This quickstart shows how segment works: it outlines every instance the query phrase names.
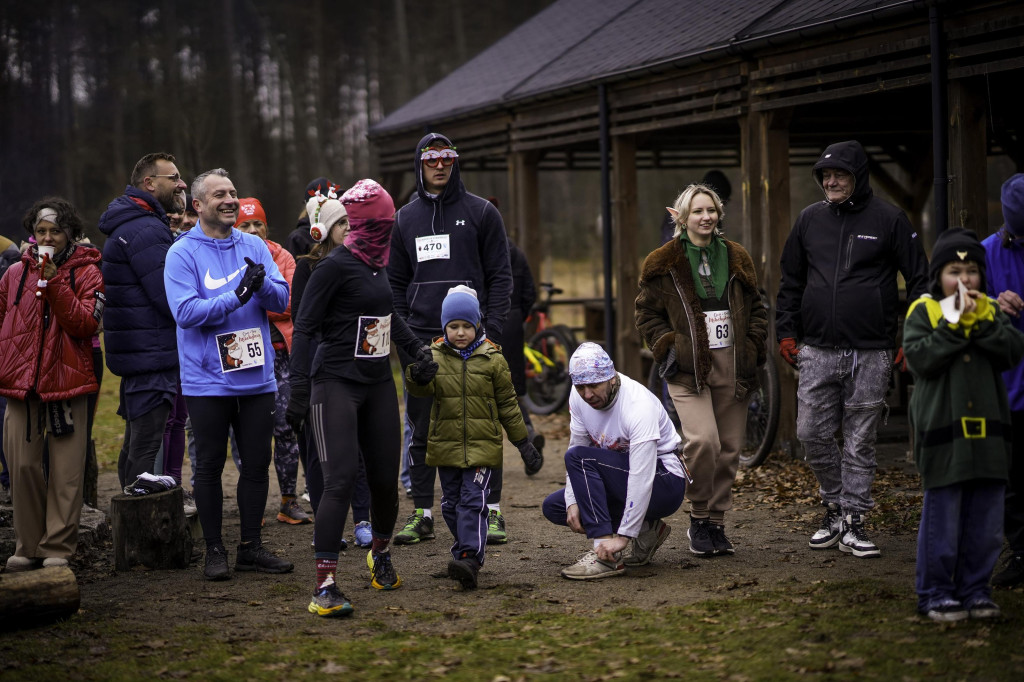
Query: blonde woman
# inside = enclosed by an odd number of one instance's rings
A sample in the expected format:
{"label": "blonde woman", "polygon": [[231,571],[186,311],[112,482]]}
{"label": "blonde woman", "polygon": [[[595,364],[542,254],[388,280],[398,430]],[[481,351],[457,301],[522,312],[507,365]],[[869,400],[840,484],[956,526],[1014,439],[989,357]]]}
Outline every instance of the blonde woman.
{"label": "blonde woman", "polygon": [[704,557],[734,554],[734,547],[725,534],[724,516],[732,504],[732,487],[738,467],[739,451],[745,438],[748,397],[758,388],[757,368],[765,362],[768,319],[758,291],[755,268],[747,251],[740,244],[722,238],[719,228],[724,215],[720,198],[708,185],[694,184],[681,193],[669,211],[675,225],[673,239],[647,256],[643,265],[635,317],[637,327],[651,349],[679,416],[684,441],[683,460],[693,479],[686,490],[692,520],[688,534],[692,554]]}

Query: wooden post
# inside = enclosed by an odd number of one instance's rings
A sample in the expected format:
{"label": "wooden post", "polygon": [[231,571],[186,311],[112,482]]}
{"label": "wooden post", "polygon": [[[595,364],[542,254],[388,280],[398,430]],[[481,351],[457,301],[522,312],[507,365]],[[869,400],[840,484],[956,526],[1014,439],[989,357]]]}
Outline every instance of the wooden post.
{"label": "wooden post", "polygon": [[540,227],[538,166],[540,158],[539,152],[514,152],[510,154],[508,168],[509,194],[511,198],[511,208],[505,214],[507,219],[506,228],[510,237],[524,252],[535,279],[539,281],[543,256],[543,243]]}
{"label": "wooden post", "polygon": [[640,335],[635,326],[635,300],[638,292],[639,266],[635,237],[638,233],[636,145],[634,136],[612,136],[612,157],[613,161],[612,178],[612,236],[614,248],[616,307],[615,315],[616,355],[614,359],[617,370],[636,380],[644,382]]}
{"label": "wooden post", "polygon": [[67,566],[41,569],[0,575],[0,629],[11,630],[41,625],[72,616],[78,611],[80,604],[80,592],[73,572]]}
{"label": "wooden post", "polygon": [[751,256],[760,269],[760,281],[770,303],[768,353],[772,354],[779,368],[781,404],[777,442],[791,452],[797,451],[796,428],[796,374],[778,355],[774,324],[775,304],[780,278],[779,264],[782,250],[792,226],[790,199],[789,123],[791,118],[790,108],[749,114],[744,122],[741,136],[744,176],[744,202],[749,202]]}
{"label": "wooden post", "polygon": [[741,185],[741,202],[744,220],[736,236],[750,254],[757,270],[759,281],[763,281],[766,258],[764,247],[765,234],[763,228],[765,221],[763,215],[764,202],[763,195],[762,171],[763,160],[761,156],[762,146],[759,128],[761,115],[750,113],[738,120],[740,125]]}
{"label": "wooden post", "polygon": [[949,174],[951,180],[949,194],[950,204],[949,227],[960,226],[975,230],[981,238],[989,234],[987,206],[987,173],[986,104],[984,82],[976,78],[952,79],[949,83]]}
{"label": "wooden post", "polygon": [[176,487],[169,490],[140,496],[115,495],[111,500],[110,512],[115,556],[115,570],[126,571],[138,563],[152,569],[187,568],[191,557],[193,541],[184,513],[182,488]]}

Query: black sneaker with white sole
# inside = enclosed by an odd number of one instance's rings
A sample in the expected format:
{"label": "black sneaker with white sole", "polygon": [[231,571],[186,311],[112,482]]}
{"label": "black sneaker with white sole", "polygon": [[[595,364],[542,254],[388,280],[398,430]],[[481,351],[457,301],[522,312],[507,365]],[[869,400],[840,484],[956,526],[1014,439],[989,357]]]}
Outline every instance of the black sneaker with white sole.
{"label": "black sneaker with white sole", "polygon": [[699,519],[691,517],[691,524],[687,533],[689,540],[689,550],[695,555],[705,557],[713,556],[715,553],[715,547],[711,537],[710,531],[711,521],[707,518]]}
{"label": "black sneaker with white sole", "polygon": [[842,514],[839,505],[832,503],[824,503],[823,501],[822,505],[825,509],[825,513],[819,528],[810,539],[808,544],[811,549],[824,549],[832,547],[839,543],[842,519]]}
{"label": "black sneaker with white sole", "polygon": [[868,539],[864,527],[864,517],[860,514],[848,514],[843,519],[839,544],[839,549],[844,552],[852,554],[857,557],[866,558],[880,557],[880,551],[876,545]]}
{"label": "black sneaker with white sole", "polygon": [[736,553],[733,545],[729,540],[725,534],[724,528],[724,524],[717,524],[713,522],[709,524],[709,535],[711,539],[715,555],[732,555]]}

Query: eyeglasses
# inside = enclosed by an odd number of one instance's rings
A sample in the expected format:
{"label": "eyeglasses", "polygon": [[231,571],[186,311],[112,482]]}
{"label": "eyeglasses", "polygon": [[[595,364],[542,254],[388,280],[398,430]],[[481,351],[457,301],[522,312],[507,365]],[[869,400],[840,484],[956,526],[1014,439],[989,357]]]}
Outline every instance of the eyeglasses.
{"label": "eyeglasses", "polygon": [[421,159],[428,167],[435,168],[440,164],[446,167],[451,166],[458,157],[458,155],[454,148],[445,148],[443,149],[429,148],[421,153]]}
{"label": "eyeglasses", "polygon": [[173,174],[155,174],[148,177],[158,178],[162,177],[171,179],[173,183],[177,184],[182,179],[179,173]]}

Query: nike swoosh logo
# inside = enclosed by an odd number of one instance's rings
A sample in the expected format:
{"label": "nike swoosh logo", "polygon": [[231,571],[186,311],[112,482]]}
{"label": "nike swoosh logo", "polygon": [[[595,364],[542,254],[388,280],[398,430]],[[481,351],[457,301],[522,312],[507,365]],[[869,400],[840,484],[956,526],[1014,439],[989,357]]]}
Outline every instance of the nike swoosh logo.
{"label": "nike swoosh logo", "polygon": [[225,278],[212,278],[209,269],[208,269],[204,279],[204,283],[207,288],[213,290],[218,289],[224,286],[234,279],[240,272],[241,267]]}

